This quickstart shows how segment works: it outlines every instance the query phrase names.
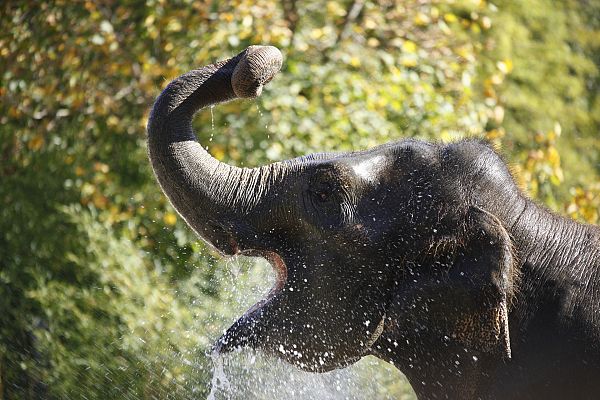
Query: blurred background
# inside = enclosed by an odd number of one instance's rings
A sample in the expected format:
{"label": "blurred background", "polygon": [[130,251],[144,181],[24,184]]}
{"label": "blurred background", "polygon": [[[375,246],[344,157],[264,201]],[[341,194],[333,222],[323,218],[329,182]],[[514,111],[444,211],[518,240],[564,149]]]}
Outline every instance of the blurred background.
{"label": "blurred background", "polygon": [[[473,135],[492,141],[512,167],[515,178],[531,196],[561,214],[598,224],[600,208],[600,3],[592,0],[513,0],[490,2],[482,0],[328,1],[267,0],[203,1],[5,1],[0,4],[0,315],[0,399],[106,399],[205,398],[210,389],[212,366],[206,352],[219,334],[268,289],[272,274],[266,262],[250,259],[222,260],[197,239],[169,205],[154,178],[146,156],[145,123],[154,99],[171,79],[189,70],[234,55],[250,44],[273,44],[284,53],[283,70],[257,101],[237,101],[202,112],[195,118],[199,139],[216,158],[233,164],[251,166],[313,152],[357,150],[405,137],[447,141]],[[353,375],[356,386],[370,386],[369,398],[411,398],[409,386],[392,367],[366,359]]]}

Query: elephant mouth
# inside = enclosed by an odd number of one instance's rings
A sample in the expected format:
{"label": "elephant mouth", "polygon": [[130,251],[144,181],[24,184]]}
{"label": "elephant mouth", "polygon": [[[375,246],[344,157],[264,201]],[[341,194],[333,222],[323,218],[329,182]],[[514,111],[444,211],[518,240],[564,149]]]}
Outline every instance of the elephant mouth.
{"label": "elephant mouth", "polygon": [[[275,298],[283,291],[288,279],[288,269],[282,257],[277,252],[262,250],[246,250],[236,252],[240,255],[264,258],[270,263],[276,275],[275,282],[267,295],[248,309],[217,341],[213,347],[213,353],[223,355],[227,353],[240,351],[244,348],[250,348],[284,360],[307,372],[322,373],[352,365],[369,352],[372,345],[382,334],[385,315],[381,319],[376,329],[367,340],[366,346],[348,353],[344,352],[339,353],[334,357],[330,350],[318,350],[310,345],[313,336],[304,336],[304,340],[300,340],[297,332],[291,337],[286,336],[297,329],[290,329],[291,325],[280,324],[287,319],[279,313],[287,306]],[[294,338],[300,341],[305,349],[295,351],[296,345],[289,341]]]}
{"label": "elephant mouth", "polygon": [[262,308],[272,301],[276,295],[282,291],[287,280],[287,266],[279,254],[273,251],[248,249],[250,250],[237,251],[236,254],[253,257],[260,257],[266,259],[271,265],[275,273],[276,279],[274,284],[266,296],[249,308],[216,342],[213,347],[213,353],[220,354],[226,353],[248,347],[255,349],[263,347],[259,340],[259,326],[256,325],[261,318]]}
{"label": "elephant mouth", "polygon": [[287,266],[279,254],[273,251],[263,250],[257,250],[251,249],[242,251],[238,254],[253,257],[260,257],[266,259],[271,265],[276,276],[276,279],[274,284],[266,296],[248,309],[244,314],[242,318],[254,313],[272,299],[277,293],[281,292],[287,280]]}

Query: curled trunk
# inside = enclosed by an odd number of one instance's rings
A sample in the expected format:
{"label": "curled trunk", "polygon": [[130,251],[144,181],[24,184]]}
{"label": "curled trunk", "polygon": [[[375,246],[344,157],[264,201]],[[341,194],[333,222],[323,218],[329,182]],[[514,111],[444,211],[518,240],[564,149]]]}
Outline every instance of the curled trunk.
{"label": "curled trunk", "polygon": [[281,67],[282,59],[279,50],[270,46],[251,46],[235,57],[187,73],[173,80],[155,101],[148,123],[148,151],[150,160],[161,187],[179,213],[194,230],[225,254],[235,254],[240,250],[239,239],[233,233],[248,231],[247,215],[263,201],[265,192],[279,179],[282,171],[280,166],[273,164],[257,168],[239,168],[221,162],[212,157],[197,141],[192,128],[192,118],[197,111],[205,107],[239,98],[253,98],[261,94],[263,85],[270,81]]}

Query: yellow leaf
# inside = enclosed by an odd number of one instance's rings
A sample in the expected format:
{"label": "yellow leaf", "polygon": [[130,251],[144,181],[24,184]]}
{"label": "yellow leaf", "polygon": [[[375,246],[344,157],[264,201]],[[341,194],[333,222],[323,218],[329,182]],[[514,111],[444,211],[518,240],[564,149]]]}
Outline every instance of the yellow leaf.
{"label": "yellow leaf", "polygon": [[551,165],[556,166],[560,165],[560,157],[558,152],[555,147],[549,147],[547,153],[547,158]]}
{"label": "yellow leaf", "polygon": [[327,10],[328,14],[333,15],[339,16],[343,16],[346,14],[346,10],[338,3],[340,2],[333,1],[329,1],[327,4]]}
{"label": "yellow leaf", "polygon": [[540,144],[544,142],[545,140],[545,136],[541,133],[539,132],[535,134],[534,139],[536,143]]}
{"label": "yellow leaf", "polygon": [[509,59],[505,59],[505,60],[497,62],[497,67],[502,73],[507,74],[511,72],[513,68],[513,64],[511,60]]}
{"label": "yellow leaf", "polygon": [[449,23],[452,23],[457,21],[458,20],[456,16],[457,15],[455,15],[451,13],[447,13],[445,14],[444,15],[444,20]]}
{"label": "yellow leaf", "polygon": [[491,140],[498,139],[504,137],[505,133],[504,130],[494,129],[492,130],[487,132],[486,135],[486,139]]}
{"label": "yellow leaf", "polygon": [[417,49],[417,45],[413,42],[409,40],[405,40],[402,46],[402,48],[403,52],[410,53],[415,53]]}
{"label": "yellow leaf", "polygon": [[167,225],[171,226],[175,225],[177,221],[177,217],[174,213],[170,212],[166,212],[163,218],[163,222]]}
{"label": "yellow leaf", "polygon": [[442,141],[447,141],[451,140],[451,133],[447,130],[445,129],[440,132],[440,137]]}
{"label": "yellow leaf", "polygon": [[316,28],[311,31],[310,35],[312,39],[320,39],[324,34],[323,29],[317,28]]}
{"label": "yellow leaf", "polygon": [[430,21],[430,18],[425,14],[421,12],[420,12],[414,17],[414,21],[416,25],[421,26],[427,25]]}
{"label": "yellow leaf", "polygon": [[35,136],[28,142],[28,148],[31,150],[35,151],[39,150],[42,146],[44,142],[44,137],[40,134],[39,134]]}
{"label": "yellow leaf", "polygon": [[115,127],[118,126],[119,122],[120,122],[118,118],[116,116],[112,115],[107,118],[107,125],[111,127]]}
{"label": "yellow leaf", "polygon": [[411,68],[417,66],[417,62],[416,59],[412,58],[404,58],[401,60],[401,64],[405,67]]}
{"label": "yellow leaf", "polygon": [[364,22],[364,24],[365,28],[370,29],[376,29],[378,26],[377,22],[372,18],[366,18]]}
{"label": "yellow leaf", "polygon": [[468,59],[472,59],[473,57],[473,52],[472,48],[465,45],[466,46],[461,46],[459,47],[455,50],[456,54],[463,58]]}
{"label": "yellow leaf", "polygon": [[224,159],[225,155],[225,149],[220,145],[216,144],[212,146],[211,151],[211,152],[213,156],[214,157],[218,160],[221,161]]}

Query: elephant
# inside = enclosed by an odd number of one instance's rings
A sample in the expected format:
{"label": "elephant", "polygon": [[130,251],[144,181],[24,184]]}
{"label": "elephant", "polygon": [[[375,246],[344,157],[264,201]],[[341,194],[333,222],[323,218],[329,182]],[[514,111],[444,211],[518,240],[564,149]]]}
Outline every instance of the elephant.
{"label": "elephant", "polygon": [[198,235],[225,256],[240,255],[266,258],[275,270],[276,282],[268,295],[237,320],[214,345],[218,354],[249,347],[283,359],[305,371],[324,372],[350,365],[368,354],[389,362],[406,375],[419,399],[571,399],[600,398],[600,228],[559,216],[533,201],[519,188],[506,163],[488,142],[474,138],[447,143],[405,139],[365,150],[345,153],[318,153],[252,168],[235,167],[214,159],[197,141],[191,125],[194,114],[205,107],[239,98],[256,98],[282,67],[282,53],[273,46],[251,46],[232,58],[188,72],[169,83],[154,103],[147,126],[148,154],[158,182],[177,212]]}

